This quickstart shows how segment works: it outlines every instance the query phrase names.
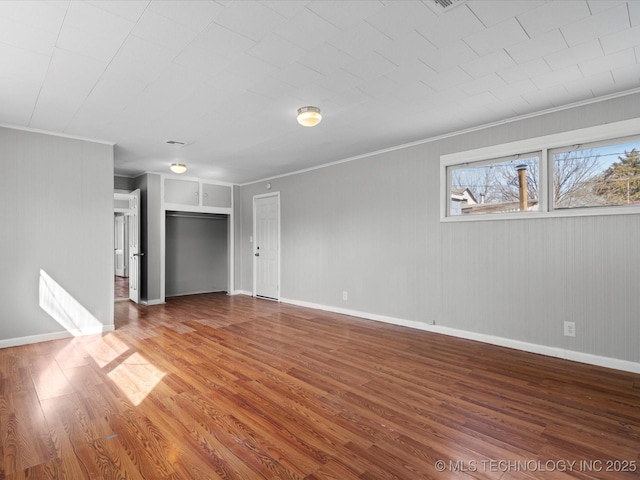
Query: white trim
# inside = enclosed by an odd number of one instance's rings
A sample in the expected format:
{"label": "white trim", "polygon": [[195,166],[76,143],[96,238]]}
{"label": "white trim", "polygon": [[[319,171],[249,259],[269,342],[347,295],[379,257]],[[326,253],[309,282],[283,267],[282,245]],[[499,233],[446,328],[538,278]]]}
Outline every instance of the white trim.
{"label": "white trim", "polygon": [[140,304],[147,306],[162,305],[166,303],[164,300],[160,299],[155,299],[151,300],[143,301],[141,299]]}
{"label": "white trim", "polygon": [[173,298],[186,296],[197,295],[207,294],[220,293],[227,293],[226,286],[224,289],[208,290],[192,292],[188,292],[171,295],[166,298]]}
{"label": "white trim", "polygon": [[382,149],[316,166],[290,172],[243,183],[237,184],[240,186],[246,186],[258,183],[316,170],[336,165],[411,147],[434,142],[491,128],[562,111],[602,102],[617,98],[640,93],[640,88],[636,88],[625,91],[606,95],[540,111],[522,115],[465,129],[395,146]]}
{"label": "white trim", "polygon": [[612,138],[637,135],[640,129],[640,118],[632,119],[563,132],[502,144],[448,154],[441,155],[441,164],[447,166],[495,158],[499,158],[529,152],[539,151],[545,148],[549,149],[563,147],[577,143],[593,142]]}
{"label": "white trim", "polygon": [[203,213],[218,214],[231,215],[233,211],[232,207],[212,207],[197,205],[198,206],[191,205],[187,205],[171,203],[164,203],[164,210],[167,211],[190,212],[191,213]]}
{"label": "white trim", "polygon": [[[224,181],[215,180],[181,174],[168,173],[163,171],[146,171],[141,175],[148,174],[154,174],[159,175],[167,179],[174,180],[181,180],[198,182],[202,184],[209,184],[223,186],[227,186],[232,187],[237,185],[236,183]],[[134,177],[129,178],[137,178],[138,174]],[[125,176],[120,174],[119,174],[116,176]]]}
{"label": "white trim", "polygon": [[104,325],[102,326],[85,328],[75,332],[63,331],[15,338],[0,340],[0,349],[26,345],[61,339],[72,338],[78,336],[95,335],[115,331],[115,325]]}
{"label": "white trim", "polygon": [[241,290],[235,290],[232,292],[228,294],[231,295],[240,295],[253,296],[251,291]]}
{"label": "white trim", "polygon": [[485,334],[462,330],[421,322],[374,314],[290,299],[281,298],[280,302],[284,303],[372,320],[434,333],[446,335],[519,350],[572,361],[640,374],[640,362],[635,362],[569,350],[557,347],[553,347]]}
{"label": "white trim", "polygon": [[254,247],[256,239],[256,200],[264,198],[273,197],[277,197],[278,207],[277,209],[278,223],[277,242],[278,246],[278,257],[277,261],[278,265],[277,292],[277,296],[276,301],[280,301],[281,287],[281,210],[280,191],[276,191],[263,194],[254,195],[252,199],[252,257],[252,274],[253,278],[252,289],[253,289],[252,296],[256,296],[256,284],[257,280],[256,271],[256,262],[255,249]]}
{"label": "white trim", "polygon": [[[451,222],[484,221],[563,217],[632,214],[640,213],[640,206],[589,207],[572,209],[552,209],[547,200],[548,192],[552,189],[547,151],[574,144],[588,143],[631,136],[640,134],[640,117],[628,120],[547,135],[508,143],[442,155],[440,159],[440,222]],[[449,215],[449,186],[448,167],[510,156],[524,153],[542,151],[540,171],[540,211],[534,212],[501,213],[478,215]],[[545,173],[547,178],[542,177]]]}
{"label": "white trim", "polygon": [[[116,210],[113,211],[115,212],[111,214],[111,233],[109,259],[110,279],[108,293],[110,299],[115,299],[115,283],[114,279],[115,271],[115,235],[116,229],[114,217]],[[113,325],[115,321],[115,302],[111,301],[109,304],[109,318]],[[41,272],[41,278],[42,276],[42,270]]]}
{"label": "white trim", "polygon": [[[115,146],[114,142],[89,138],[84,137],[75,135],[53,132],[41,129],[34,128],[0,123],[0,127],[10,129],[53,136],[63,138],[84,141],[94,143],[102,144],[111,146]],[[116,176],[122,176],[121,174]],[[114,174],[115,177],[115,171]]]}
{"label": "white trim", "polygon": [[228,274],[227,279],[227,292],[230,292],[234,288],[235,282],[235,224],[233,210],[234,201],[233,198],[233,187],[231,187],[231,208],[227,218],[228,240],[227,250],[228,254],[228,261],[227,270]]}
{"label": "white trim", "polygon": [[[160,174],[160,252],[160,301],[165,304],[166,298],[166,214],[167,210],[165,200],[165,176]],[[149,281],[147,280],[147,286]]]}

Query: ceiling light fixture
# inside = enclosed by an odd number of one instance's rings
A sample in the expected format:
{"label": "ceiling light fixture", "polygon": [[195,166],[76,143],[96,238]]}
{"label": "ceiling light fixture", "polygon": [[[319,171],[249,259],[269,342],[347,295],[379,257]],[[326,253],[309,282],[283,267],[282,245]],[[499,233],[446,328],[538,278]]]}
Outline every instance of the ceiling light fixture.
{"label": "ceiling light fixture", "polygon": [[297,113],[297,120],[300,125],[307,127],[311,127],[315,126],[320,123],[322,118],[319,107],[309,106],[298,108]]}
{"label": "ceiling light fixture", "polygon": [[172,163],[170,167],[171,171],[177,174],[181,174],[185,172],[186,172],[187,168],[185,164],[179,163]]}

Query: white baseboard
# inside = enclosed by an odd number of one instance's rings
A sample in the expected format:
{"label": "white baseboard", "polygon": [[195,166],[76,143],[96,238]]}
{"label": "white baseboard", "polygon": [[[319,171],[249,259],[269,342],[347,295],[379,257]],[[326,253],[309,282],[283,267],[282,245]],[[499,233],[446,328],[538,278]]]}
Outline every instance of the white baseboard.
{"label": "white baseboard", "polygon": [[165,301],[158,299],[152,299],[154,300],[140,301],[140,304],[146,306],[161,305],[166,303]]}
{"label": "white baseboard", "polygon": [[166,295],[166,298],[174,298],[193,295],[197,295],[215,293],[226,293],[226,288],[219,288],[221,289],[208,290],[192,292],[175,294],[171,295]]}
{"label": "white baseboard", "polygon": [[0,348],[6,348],[31,344],[54,340],[62,339],[79,336],[92,335],[114,331],[115,329],[114,325],[106,325],[102,326],[86,328],[78,330],[72,332],[64,331],[15,338],[0,340]]}
{"label": "white baseboard", "polygon": [[235,290],[229,294],[232,295],[240,295],[253,296],[253,294],[251,291],[239,290]]}
{"label": "white baseboard", "polygon": [[313,303],[289,299],[281,298],[280,302],[336,313],[417,329],[481,342],[514,349],[603,367],[640,374],[640,363],[608,357],[537,344],[501,337],[447,327],[391,317]]}

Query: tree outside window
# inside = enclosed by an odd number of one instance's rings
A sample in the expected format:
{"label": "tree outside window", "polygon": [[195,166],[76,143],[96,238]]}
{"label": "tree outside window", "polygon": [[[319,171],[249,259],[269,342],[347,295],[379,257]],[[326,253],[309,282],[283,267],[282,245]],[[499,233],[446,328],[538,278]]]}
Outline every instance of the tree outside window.
{"label": "tree outside window", "polygon": [[[548,150],[550,183],[549,188],[549,205],[552,210],[632,205],[640,205],[640,138],[628,138]],[[548,182],[540,177],[541,152],[536,152],[447,167],[449,174],[449,216],[515,212],[530,212],[539,210],[541,182]]]}
{"label": "tree outside window", "polygon": [[565,149],[551,152],[554,179],[553,184],[553,208],[560,209],[587,207],[616,206],[635,204],[640,203],[640,141],[594,146],[576,146],[570,150]]}
{"label": "tree outside window", "polygon": [[474,164],[456,166],[451,168],[451,184],[450,215],[500,213],[527,211],[534,211],[538,209],[539,189],[539,173],[540,153],[530,153]]}

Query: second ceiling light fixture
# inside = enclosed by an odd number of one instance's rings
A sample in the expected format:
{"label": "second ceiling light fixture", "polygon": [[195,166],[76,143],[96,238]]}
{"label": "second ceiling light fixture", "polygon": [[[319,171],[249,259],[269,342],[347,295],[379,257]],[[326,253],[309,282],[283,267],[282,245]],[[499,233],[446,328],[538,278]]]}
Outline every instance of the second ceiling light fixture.
{"label": "second ceiling light fixture", "polygon": [[314,106],[305,106],[297,109],[297,120],[300,125],[307,127],[311,127],[315,126],[321,122],[322,118],[319,108]]}

